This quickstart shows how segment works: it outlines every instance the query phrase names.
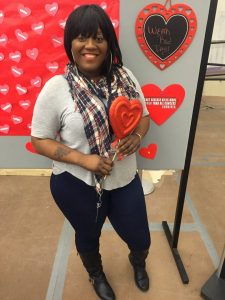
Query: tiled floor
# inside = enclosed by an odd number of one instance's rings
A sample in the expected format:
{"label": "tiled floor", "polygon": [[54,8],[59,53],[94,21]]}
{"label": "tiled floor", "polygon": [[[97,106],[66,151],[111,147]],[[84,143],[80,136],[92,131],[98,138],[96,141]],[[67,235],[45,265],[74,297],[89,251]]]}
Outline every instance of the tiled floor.
{"label": "tiled floor", "polygon": [[[179,183],[179,171],[169,175],[163,175],[161,179],[155,186],[155,191],[146,197],[147,207],[152,239],[152,244],[147,263],[147,267],[151,278],[151,288],[148,293],[142,293],[134,286],[132,270],[127,258],[128,251],[125,245],[114,232],[109,223],[105,225],[102,236],[101,249],[105,271],[110,282],[116,293],[118,300],[139,300],[143,299],[160,300],[194,300],[201,299],[200,292],[202,286],[215,270],[225,242],[225,132],[225,99],[219,98],[205,98],[202,104],[196,137],[184,209],[178,249],[189,277],[190,281],[186,286],[182,283],[161,225],[162,220],[167,220],[171,227],[174,219]],[[69,225],[64,220],[51,198],[49,190],[49,177],[9,176],[0,176],[0,300],[97,300],[83,268],[74,248],[73,233]]]}

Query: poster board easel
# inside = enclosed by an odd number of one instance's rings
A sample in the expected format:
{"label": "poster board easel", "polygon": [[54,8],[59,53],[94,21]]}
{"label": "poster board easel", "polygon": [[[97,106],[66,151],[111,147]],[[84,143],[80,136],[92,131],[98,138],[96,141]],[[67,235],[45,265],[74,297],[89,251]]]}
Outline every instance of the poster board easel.
{"label": "poster board easel", "polygon": [[198,81],[192,117],[190,130],[186,155],[184,168],[182,171],[178,195],[176,210],[175,218],[174,222],[173,233],[171,233],[168,225],[167,221],[162,221],[162,225],[165,233],[175,261],[183,283],[185,284],[189,283],[189,279],[182,261],[177,248],[178,244],[179,236],[184,204],[187,185],[194,142],[198,119],[200,108],[203,89],[208,59],[214,24],[218,0],[214,0],[216,1],[211,1],[208,18],[203,49],[201,64]]}

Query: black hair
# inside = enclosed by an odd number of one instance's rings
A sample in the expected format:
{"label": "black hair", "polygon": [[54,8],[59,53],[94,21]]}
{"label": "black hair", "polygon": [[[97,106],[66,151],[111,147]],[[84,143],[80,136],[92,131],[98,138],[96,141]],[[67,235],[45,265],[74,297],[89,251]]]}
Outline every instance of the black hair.
{"label": "black hair", "polygon": [[93,5],[84,5],[80,6],[73,11],[68,17],[65,27],[64,34],[64,48],[69,59],[73,64],[73,57],[71,51],[71,47],[73,39],[80,35],[87,37],[91,36],[96,37],[98,29],[100,28],[102,32],[103,36],[106,40],[108,44],[109,52],[106,59],[105,66],[105,73],[108,75],[112,68],[111,64],[121,67],[123,66],[121,50],[120,49],[114,28],[112,23],[109,17],[106,13],[100,6],[92,4]]}

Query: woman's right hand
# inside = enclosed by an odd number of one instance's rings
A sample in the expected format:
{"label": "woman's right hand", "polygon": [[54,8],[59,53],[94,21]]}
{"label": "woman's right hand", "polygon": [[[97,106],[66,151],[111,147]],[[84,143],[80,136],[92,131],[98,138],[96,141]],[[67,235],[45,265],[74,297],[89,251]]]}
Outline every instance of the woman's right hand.
{"label": "woman's right hand", "polygon": [[96,154],[89,154],[91,155],[86,155],[84,156],[83,167],[92,172],[96,174],[101,176],[110,175],[111,170],[112,172],[113,163],[111,159],[109,158],[100,156]]}

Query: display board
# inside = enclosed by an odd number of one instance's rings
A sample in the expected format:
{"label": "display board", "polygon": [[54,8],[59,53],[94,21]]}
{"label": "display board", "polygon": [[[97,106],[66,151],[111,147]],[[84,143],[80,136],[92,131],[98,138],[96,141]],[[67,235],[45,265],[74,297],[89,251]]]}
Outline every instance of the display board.
{"label": "display board", "polygon": [[188,0],[184,1],[176,0],[170,1],[166,0],[150,1],[143,0],[135,1],[126,0],[114,1],[57,1],[51,2],[42,0],[35,4],[25,1],[14,1],[12,5],[0,0],[1,5],[0,14],[1,29],[0,34],[0,68],[5,71],[0,73],[0,168],[47,168],[51,167],[51,161],[39,155],[33,153],[29,143],[30,123],[33,107],[36,97],[46,80],[56,74],[62,73],[66,62],[66,58],[63,50],[62,39],[66,16],[75,6],[85,2],[100,4],[109,14],[118,35],[123,56],[124,65],[134,73],[142,87],[151,119],[150,130],[143,140],[138,156],[138,169],[183,169],[185,158],[198,79],[210,4],[211,0]]}
{"label": "display board", "polygon": [[[144,91],[151,118],[150,130],[144,139],[138,157],[138,169],[183,169],[184,165],[191,121],[198,79],[210,4],[211,0],[164,1],[166,0],[154,1],[145,0],[135,1],[129,6],[130,0],[124,0],[120,2],[121,15],[120,24],[120,44],[123,52],[124,62],[133,72],[138,79]],[[143,35],[140,39],[138,43],[138,34]],[[186,39],[189,40],[186,46]],[[178,22],[180,27],[176,26]],[[179,39],[176,35],[180,35]],[[143,27],[139,29],[136,27]]]}

